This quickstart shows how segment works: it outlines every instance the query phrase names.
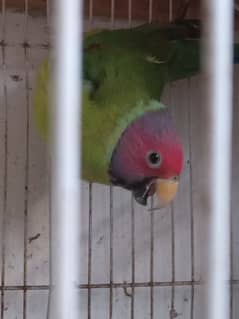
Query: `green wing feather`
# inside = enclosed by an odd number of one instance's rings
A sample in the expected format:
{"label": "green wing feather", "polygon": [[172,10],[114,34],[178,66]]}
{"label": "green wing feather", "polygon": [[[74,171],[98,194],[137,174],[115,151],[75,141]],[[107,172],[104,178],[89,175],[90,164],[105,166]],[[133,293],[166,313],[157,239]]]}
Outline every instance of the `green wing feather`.
{"label": "green wing feather", "polygon": [[[190,76],[199,71],[199,42],[198,37],[194,37],[190,25],[173,24],[166,26],[146,25],[132,29],[125,30],[103,31],[96,30],[86,35],[84,42],[84,55],[83,74],[84,78],[83,95],[82,130],[83,144],[82,173],[85,180],[109,184],[107,171],[111,154],[120,136],[129,123],[148,110],[163,108],[160,100],[163,89],[167,82]],[[50,90],[49,79],[50,70],[48,61],[45,61],[40,70],[35,91],[34,100],[36,124],[43,136],[47,138],[48,134],[49,104],[49,94]]]}

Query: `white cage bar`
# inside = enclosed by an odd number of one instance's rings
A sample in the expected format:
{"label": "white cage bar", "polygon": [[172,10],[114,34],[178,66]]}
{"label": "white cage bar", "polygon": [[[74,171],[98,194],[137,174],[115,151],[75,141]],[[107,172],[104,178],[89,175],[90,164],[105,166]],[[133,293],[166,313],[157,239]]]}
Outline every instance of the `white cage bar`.
{"label": "white cage bar", "polygon": [[[200,243],[204,238],[204,231],[207,219],[201,213],[204,209],[200,195],[203,190],[201,179],[204,172],[198,163],[202,155],[198,149],[200,141],[198,111],[201,107],[201,95],[199,91],[202,80],[200,76],[170,85],[163,97],[163,103],[178,107],[173,109],[181,124],[181,131],[186,152],[184,173],[182,177],[179,195],[173,206],[159,211],[146,211],[135,203],[128,193],[113,187],[104,187],[94,184],[83,183],[82,219],[83,233],[81,237],[81,276],[79,287],[82,319],[152,318],[173,318],[202,319],[201,279],[204,274],[201,269],[199,249]],[[17,315],[20,319],[46,319],[48,293],[50,289],[48,265],[48,216],[50,209],[47,205],[49,194],[44,194],[44,204],[38,203],[41,192],[38,179],[40,175],[48,174],[41,162],[43,158],[41,154],[46,148],[35,133],[32,117],[31,91],[34,86],[34,78],[40,64],[47,55],[49,48],[47,32],[53,29],[42,30],[46,23],[50,26],[51,0],[46,1],[46,17],[31,14],[31,1],[22,0],[24,10],[20,12],[9,12],[7,0],[1,0],[2,9],[1,16],[0,62],[1,66],[0,84],[0,202],[1,246],[0,250],[1,276],[1,319],[8,319]],[[124,22],[117,14],[118,0],[108,2],[108,18],[95,17],[97,10],[97,0],[89,0],[89,10],[84,24],[90,29],[99,28],[125,27],[156,20],[157,16],[156,8],[160,1],[156,0],[145,1],[145,21],[135,21],[135,1],[128,0]],[[239,295],[238,236],[237,227],[239,222],[236,186],[233,197],[231,300],[231,310],[230,319],[237,319],[239,315],[238,302]],[[237,111],[234,139],[234,185],[239,186],[238,168],[239,150]],[[168,0],[168,21],[173,18],[175,1]],[[15,122],[23,124],[16,134]],[[238,97],[234,97],[235,108],[239,109]],[[11,76],[24,79],[19,81],[12,81]],[[236,70],[236,87],[239,78]],[[37,203],[35,207],[32,203],[34,199]],[[16,189],[18,195],[12,195]]]}
{"label": "white cage bar", "polygon": [[208,47],[205,51],[206,71],[209,77],[208,103],[211,128],[210,145],[211,149],[209,166],[211,173],[209,177],[210,187],[209,201],[210,205],[209,245],[208,302],[208,318],[213,319],[221,319],[228,318],[230,314],[230,292],[229,288],[230,272],[230,223],[231,201],[231,157],[232,135],[232,79],[233,43],[233,1],[223,0],[211,0],[205,4],[208,9],[207,24],[208,42],[206,43]]}
{"label": "white cage bar", "polygon": [[81,109],[82,47],[82,1],[77,0],[67,1],[64,0],[55,2],[54,6],[56,13],[55,21],[56,39],[56,47],[54,51],[56,57],[55,72],[54,78],[55,84],[54,112],[52,113],[53,141],[53,149],[54,147],[52,166],[53,175],[52,192],[52,245],[51,257],[52,271],[52,295],[50,309],[50,318],[67,318],[78,319],[80,314],[78,290],[77,286],[79,281],[80,267],[80,246],[78,245],[80,236],[80,228],[81,204],[80,182],[81,139],[80,135],[81,129]]}

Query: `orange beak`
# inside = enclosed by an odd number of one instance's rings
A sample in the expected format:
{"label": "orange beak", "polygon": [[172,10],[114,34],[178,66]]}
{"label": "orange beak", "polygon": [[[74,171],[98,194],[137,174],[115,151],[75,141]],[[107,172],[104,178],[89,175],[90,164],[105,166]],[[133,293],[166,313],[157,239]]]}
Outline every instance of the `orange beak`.
{"label": "orange beak", "polygon": [[178,188],[178,184],[179,184],[177,180],[171,180],[161,179],[157,179],[155,183],[155,192],[157,199],[157,203],[158,201],[157,207],[160,208],[164,207],[172,201],[175,197],[177,193]]}

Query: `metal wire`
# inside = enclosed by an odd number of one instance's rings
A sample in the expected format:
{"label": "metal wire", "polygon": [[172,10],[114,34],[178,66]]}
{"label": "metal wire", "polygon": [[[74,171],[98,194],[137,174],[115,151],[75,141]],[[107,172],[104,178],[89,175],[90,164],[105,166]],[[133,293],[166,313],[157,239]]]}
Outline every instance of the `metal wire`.
{"label": "metal wire", "polygon": [[[171,301],[170,310],[169,315],[170,313],[170,319],[175,317],[175,283],[174,285],[175,281],[175,214],[174,205],[173,202],[170,206],[170,215],[171,237],[171,268],[172,266],[171,273],[171,278],[172,282],[171,291]],[[173,105],[173,92],[172,88],[173,84],[171,84],[169,89],[170,95],[169,99],[170,101],[170,105]],[[169,22],[170,20],[170,11],[169,13]]]}
{"label": "metal wire", "polygon": [[[187,107],[188,115],[188,135],[189,155],[189,163],[190,189],[190,230],[191,228],[190,236],[190,240],[191,260],[191,279],[192,283],[191,296],[190,319],[194,319],[194,292],[195,288],[193,282],[194,284],[195,276],[195,261],[194,240],[194,213],[193,200],[192,187],[193,183],[192,162],[192,142],[191,138],[192,130],[191,107],[191,99],[188,104],[188,109]],[[190,80],[188,80],[188,88],[190,92]]]}
{"label": "metal wire", "polygon": [[128,21],[129,27],[131,27],[132,21],[132,0],[128,0]]}
{"label": "metal wire", "polygon": [[148,22],[151,23],[152,22],[153,14],[153,0],[149,0],[149,4],[148,15]]}
{"label": "metal wire", "polygon": [[134,206],[135,204],[133,196],[131,196],[131,241],[132,245],[131,250],[131,275],[132,285],[131,294],[129,295],[131,298],[131,317],[132,319],[134,318],[134,314],[135,296],[135,208]]}
{"label": "metal wire", "polygon": [[50,6],[50,0],[47,0],[46,3],[46,12],[47,24],[49,27],[50,23],[50,11],[51,13]]}
{"label": "metal wire", "polygon": [[[28,0],[25,0],[24,4],[25,8],[24,13],[24,52],[25,74],[25,83],[26,105],[26,130],[25,134],[26,136],[25,165],[25,182],[24,205],[24,259],[23,276],[23,280],[25,286],[27,283],[27,252],[28,230],[28,195],[29,173],[29,111],[30,113],[29,106],[29,70],[28,72],[29,67],[28,46],[28,25],[29,7]],[[26,319],[27,307],[26,295],[26,291],[24,289],[23,294],[23,319]]]}
{"label": "metal wire", "polygon": [[110,282],[109,286],[110,290],[109,295],[109,319],[112,319],[113,313],[113,274],[114,276],[113,269],[113,245],[114,227],[114,223],[113,204],[113,190],[112,186],[110,186],[109,190],[110,194],[109,192],[110,218],[110,259],[109,264],[110,262],[110,275],[109,282]]}
{"label": "metal wire", "polygon": [[115,27],[114,26],[115,20],[115,0],[111,0],[111,28]]}
{"label": "metal wire", "polygon": [[[153,286],[154,280],[154,217],[155,211],[152,210],[150,213],[150,235],[151,233],[150,242],[150,284],[151,282],[150,291],[150,318],[154,318],[154,284]],[[154,207],[153,200],[152,198],[151,204],[151,208],[153,208]]]}
{"label": "metal wire", "polygon": [[[172,281],[155,281],[151,282],[151,281],[140,282],[138,281],[134,283],[132,282],[116,282],[108,283],[110,282],[100,283],[82,284],[78,285],[78,289],[85,290],[93,289],[116,288],[140,288],[163,287],[172,287],[173,285],[176,287],[190,287],[193,285],[199,286],[203,284],[203,282],[199,281],[181,281],[175,280],[174,282]],[[51,286],[49,285],[25,285],[27,286],[21,285],[3,285],[5,286],[0,286],[0,290],[3,291],[9,291],[40,290],[47,290],[51,288]],[[233,280],[232,283],[234,285],[239,285],[239,280]]]}
{"label": "metal wire", "polygon": [[92,23],[93,21],[93,0],[89,0],[89,22]]}
{"label": "metal wire", "polygon": [[[172,268],[171,277],[172,278],[171,299],[170,312],[169,310],[170,319],[174,318],[176,313],[175,308],[175,260],[175,218],[174,205],[173,202],[170,206],[171,222],[171,264]],[[173,0],[169,0],[169,23],[172,19],[173,15]],[[173,103],[172,92],[172,87],[170,87],[170,105],[174,104]]]}
{"label": "metal wire", "polygon": [[172,21],[173,17],[173,0],[169,0],[169,21]]}
{"label": "metal wire", "polygon": [[92,185],[90,182],[89,187],[89,218],[88,223],[89,223],[88,242],[88,288],[88,319],[92,318],[91,317],[91,287],[90,289],[91,284],[91,280],[92,256]]}
{"label": "metal wire", "polygon": [[[233,264],[234,260],[233,255],[233,235],[232,231],[233,227],[233,220],[232,216],[233,216],[232,208],[231,206],[230,217],[230,252],[230,282],[232,282],[233,278],[234,269]],[[233,286],[234,285],[230,284],[230,319],[233,319],[233,305],[234,307],[233,298]],[[233,116],[234,118],[234,113]]]}
{"label": "metal wire", "polygon": [[[231,222],[230,228],[231,227],[230,239],[231,243],[230,250],[230,280],[232,284],[229,286],[231,286],[230,293],[230,319],[233,319],[235,306],[237,302],[237,301],[234,297],[234,288],[233,281],[234,275],[236,270],[235,263],[237,259],[234,255],[235,247],[233,247],[235,234],[234,234],[233,230],[235,226],[234,216],[234,208],[232,203],[231,208],[231,212],[230,216]],[[235,141],[235,136],[237,136],[238,128],[237,126],[238,120],[239,111],[237,107],[234,107],[233,114],[233,136]],[[238,101],[238,96],[236,92],[239,84],[238,77],[239,76],[235,76],[234,87],[234,105],[239,102]],[[237,169],[237,159],[233,157],[232,162],[232,167],[236,167]],[[236,71],[234,75],[238,74],[238,67],[236,67]],[[233,170],[232,172],[232,177],[233,175]],[[236,244],[236,248],[237,250],[237,246]]]}
{"label": "metal wire", "polygon": [[[52,220],[51,216],[52,208],[52,176],[50,168],[51,168],[51,159],[49,156],[48,165],[48,172],[49,170],[48,182],[49,204],[49,217],[48,221],[49,225],[49,237],[48,250],[50,253],[51,249],[51,244],[53,239],[52,236]],[[47,314],[47,319],[50,319],[51,311],[51,307],[52,301],[50,289],[48,289],[48,295]],[[53,271],[51,258],[49,258],[49,282],[51,283],[53,282],[52,277]]]}
{"label": "metal wire", "polygon": [[170,318],[173,318],[175,311],[175,306],[174,308],[175,300],[175,284],[174,286],[175,278],[175,218],[174,209],[174,205],[172,202],[171,207],[171,244],[172,262],[172,282],[171,299],[171,305],[170,314]]}
{"label": "metal wire", "polygon": [[[1,263],[2,261],[1,270],[1,286],[4,287],[5,285],[5,258],[6,252],[5,248],[6,226],[7,195],[8,168],[7,158],[8,154],[8,123],[7,119],[8,117],[7,98],[6,75],[6,60],[5,62],[6,56],[5,47],[3,46],[1,47],[2,61],[1,70],[3,78],[3,92],[4,96],[3,100],[4,104],[3,106],[4,110],[4,168],[4,182],[3,187],[4,185],[4,190],[2,208],[3,215],[2,216],[1,239]],[[2,36],[1,43],[5,43],[6,31],[5,23],[6,21],[6,7],[5,0],[2,0],[2,4],[1,13],[2,17],[1,36]],[[5,297],[4,291],[2,288],[1,293],[1,319],[4,317]]]}
{"label": "metal wire", "polygon": [[6,48],[6,47],[11,48],[23,48],[27,46],[28,49],[42,49],[49,50],[50,48],[50,44],[48,43],[39,43],[31,44],[28,42],[18,42],[20,43],[15,42],[11,42],[1,41],[0,43],[0,47],[3,48],[3,47]]}

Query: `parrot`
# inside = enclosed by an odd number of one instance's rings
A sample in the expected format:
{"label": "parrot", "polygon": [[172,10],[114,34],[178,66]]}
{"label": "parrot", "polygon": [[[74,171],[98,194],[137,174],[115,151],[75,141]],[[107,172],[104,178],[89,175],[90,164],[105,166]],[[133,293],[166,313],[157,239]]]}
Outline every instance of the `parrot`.
{"label": "parrot", "polygon": [[[161,103],[161,98],[164,88],[168,83],[196,75],[200,70],[200,38],[201,30],[200,21],[192,19],[186,19],[165,24],[150,23],[128,29],[98,30],[91,31],[85,34],[83,42],[82,102],[82,179],[91,182],[109,185],[115,185],[131,191],[136,201],[142,205],[147,205],[149,198],[156,194],[160,206],[165,206],[175,198],[183,168],[184,153],[181,139],[176,129],[169,107]],[[34,92],[34,114],[36,125],[42,137],[47,139],[49,135],[49,116],[50,104],[49,100],[50,90],[49,82],[51,71],[50,61],[46,59],[40,67]],[[239,58],[239,45],[235,44],[235,60]]]}

